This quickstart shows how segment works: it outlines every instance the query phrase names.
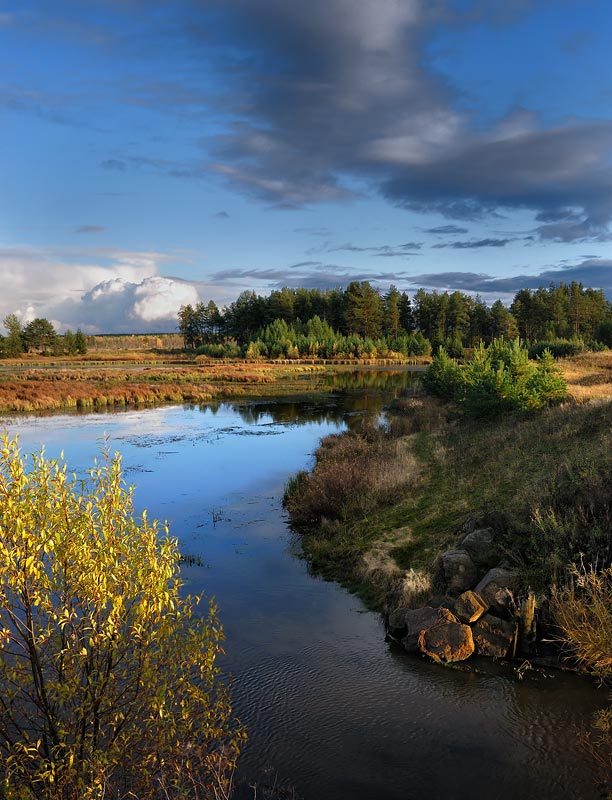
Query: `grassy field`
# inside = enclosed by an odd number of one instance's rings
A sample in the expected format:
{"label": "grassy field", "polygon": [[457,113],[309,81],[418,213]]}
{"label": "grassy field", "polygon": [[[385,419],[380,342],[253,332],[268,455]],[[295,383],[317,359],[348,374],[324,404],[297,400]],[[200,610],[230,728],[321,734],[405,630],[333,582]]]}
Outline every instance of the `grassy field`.
{"label": "grassy field", "polygon": [[171,403],[201,403],[240,396],[281,395],[295,391],[295,380],[301,376],[323,372],[323,367],[312,365],[253,364],[242,362],[231,364],[205,363],[193,359],[187,364],[184,357],[176,356],[174,360],[142,358],[147,354],[116,354],[107,354],[102,364],[87,356],[83,361],[33,360],[14,362],[0,362],[0,412],[7,413],[153,405]]}
{"label": "grassy field", "polygon": [[560,406],[535,414],[505,415],[485,421],[461,416],[453,407],[426,396],[396,402],[389,432],[371,432],[361,441],[353,435],[334,436],[323,442],[312,474],[301,474],[288,486],[287,503],[296,527],[311,531],[303,539],[305,553],[316,571],[355,590],[371,607],[380,608],[401,604],[416,604],[436,591],[433,568],[438,554],[453,546],[457,533],[469,518],[487,517],[508,532],[504,542],[508,560],[520,569],[524,583],[541,590],[564,577],[567,564],[584,553],[590,558],[609,556],[612,455],[612,353],[588,354],[563,362],[571,400]]}
{"label": "grassy field", "polygon": [[79,357],[45,357],[30,355],[0,361],[0,413],[19,413],[154,405],[172,403],[203,403],[246,396],[283,396],[304,390],[303,378],[362,366],[422,363],[422,359],[403,359],[399,362],[387,360],[346,359],[336,362],[314,359],[278,361],[213,360],[179,351],[96,350]]}

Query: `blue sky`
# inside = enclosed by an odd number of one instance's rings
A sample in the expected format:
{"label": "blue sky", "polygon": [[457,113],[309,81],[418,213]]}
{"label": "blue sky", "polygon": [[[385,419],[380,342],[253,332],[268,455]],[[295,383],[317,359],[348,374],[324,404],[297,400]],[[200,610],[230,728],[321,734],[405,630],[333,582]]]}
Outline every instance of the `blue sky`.
{"label": "blue sky", "polygon": [[612,9],[605,0],[258,0],[0,0],[0,314],[51,318],[58,327],[108,332],[172,330],[180,304],[212,299],[223,306],[246,288],[265,293],[282,286],[343,286],[351,280],[368,280],[385,290],[391,282],[411,293],[420,287],[480,293],[486,300],[509,300],[518,289],[577,279],[612,294],[611,222],[612,218]]}

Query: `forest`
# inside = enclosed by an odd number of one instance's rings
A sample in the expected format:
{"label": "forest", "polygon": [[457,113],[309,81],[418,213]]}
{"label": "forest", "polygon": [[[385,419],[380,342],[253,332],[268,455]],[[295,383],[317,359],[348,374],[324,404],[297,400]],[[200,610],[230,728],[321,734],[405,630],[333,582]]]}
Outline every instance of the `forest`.
{"label": "forest", "polygon": [[278,358],[319,357],[383,357],[428,355],[443,346],[451,356],[461,356],[464,349],[501,337],[512,339],[519,337],[532,345],[534,356],[547,346],[554,355],[570,355],[585,349],[596,350],[612,346],[612,305],[601,290],[586,288],[579,282],[518,291],[508,308],[498,299],[490,306],[481,298],[455,291],[451,293],[419,289],[412,296],[392,285],[384,294],[366,281],[354,281],[346,287],[328,290],[285,287],[262,297],[253,291],[243,291],[235,301],[221,311],[213,301],[184,306],[178,311],[178,326],[186,348],[214,357]]}

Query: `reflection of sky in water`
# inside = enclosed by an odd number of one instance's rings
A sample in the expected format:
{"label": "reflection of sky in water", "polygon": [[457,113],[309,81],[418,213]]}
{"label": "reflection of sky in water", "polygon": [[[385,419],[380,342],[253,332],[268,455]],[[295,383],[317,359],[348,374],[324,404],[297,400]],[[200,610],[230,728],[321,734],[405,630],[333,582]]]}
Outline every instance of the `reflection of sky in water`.
{"label": "reflection of sky in water", "polygon": [[306,800],[397,800],[422,796],[473,800],[494,790],[498,800],[590,799],[598,796],[580,754],[574,752],[575,735],[570,724],[585,718],[602,700],[587,684],[558,673],[549,678],[528,673],[523,683],[505,675],[482,676],[441,669],[386,644],[379,616],[364,611],[358,600],[334,584],[310,577],[306,563],[290,555],[299,549],[288,535],[281,504],[283,486],[288,476],[307,466],[320,437],[336,430],[365,404],[347,400],[344,409],[328,404],[304,406],[300,425],[292,414],[301,410],[298,404],[261,403],[205,409],[174,407],[98,415],[41,417],[7,421],[10,434],[19,430],[21,449],[29,453],[44,444],[50,457],[63,451],[71,469],[81,472],[89,468],[106,434],[110,450],[120,450],[127,482],[136,486],[136,507],[148,509],[150,518],[168,519],[184,554],[200,557],[204,566],[182,566],[188,591],[216,597],[227,637],[224,667],[235,675],[234,706],[250,730],[240,769],[252,775],[269,764],[294,783]]}
{"label": "reflection of sky in water", "polygon": [[320,426],[314,423],[298,426],[291,424],[276,424],[270,415],[263,415],[255,425],[250,425],[228,406],[222,406],[215,412],[174,406],[110,415],[65,416],[4,420],[9,434],[18,430],[20,446],[24,452],[38,451],[43,444],[49,457],[57,457],[62,449],[70,468],[80,473],[90,467],[95,457],[99,458],[105,437],[111,452],[117,450],[121,453],[127,480],[137,486],[136,502],[148,508],[150,515],[169,516],[167,507],[180,498],[195,496],[201,502],[216,506],[225,501],[228,490],[234,493],[244,491],[262,479],[283,481],[292,473],[305,466],[320,436],[339,429],[335,423]]}

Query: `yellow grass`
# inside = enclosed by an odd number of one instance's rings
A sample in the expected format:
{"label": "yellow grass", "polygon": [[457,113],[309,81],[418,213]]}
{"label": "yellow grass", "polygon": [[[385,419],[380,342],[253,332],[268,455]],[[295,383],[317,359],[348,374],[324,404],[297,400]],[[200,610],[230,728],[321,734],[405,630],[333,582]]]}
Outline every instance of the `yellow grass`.
{"label": "yellow grass", "polygon": [[585,402],[593,399],[612,398],[612,350],[598,353],[586,353],[562,360],[560,364],[568,385],[568,392],[570,397],[577,402]]}
{"label": "yellow grass", "polygon": [[266,394],[283,394],[297,389],[291,382],[300,375],[321,372],[323,367],[247,363],[169,364],[161,362],[93,365],[82,360],[76,363],[29,358],[26,362],[0,362],[0,412],[21,412],[78,408],[84,409],[105,407],[164,404],[169,403],[204,403],[212,400],[262,393],[264,386]]}

